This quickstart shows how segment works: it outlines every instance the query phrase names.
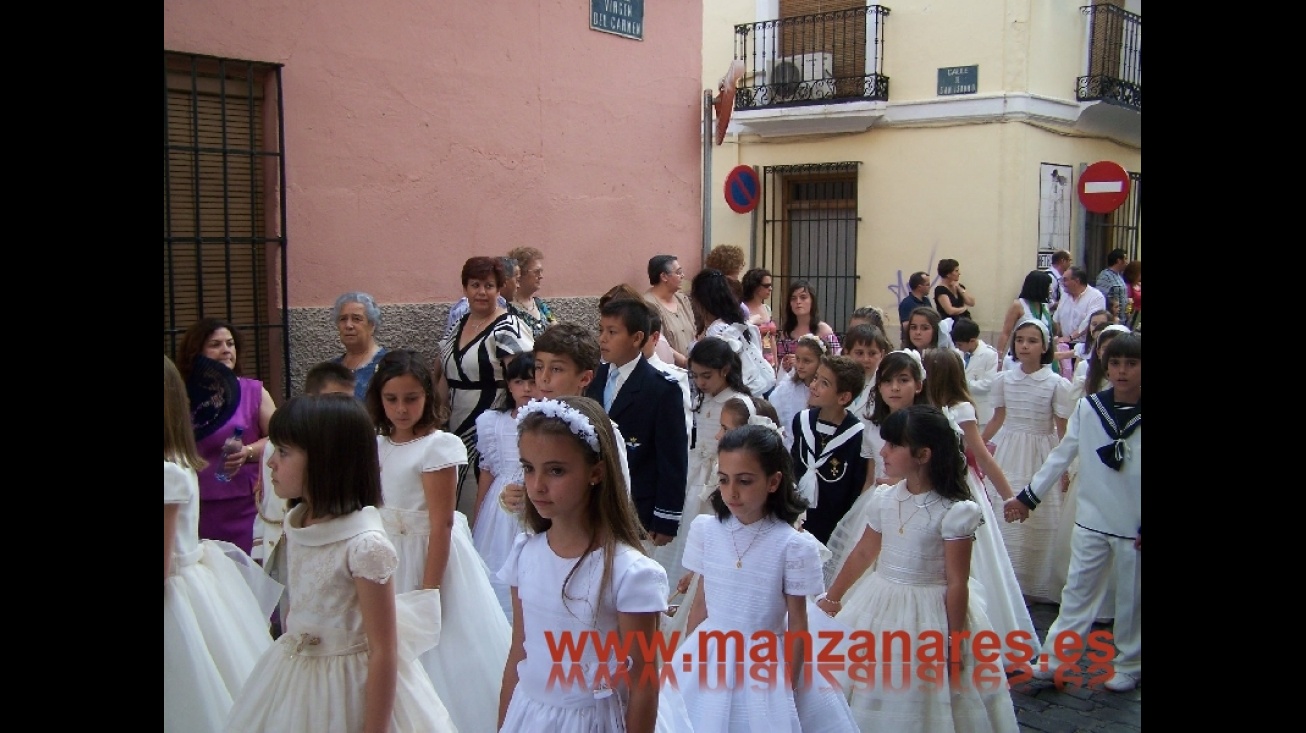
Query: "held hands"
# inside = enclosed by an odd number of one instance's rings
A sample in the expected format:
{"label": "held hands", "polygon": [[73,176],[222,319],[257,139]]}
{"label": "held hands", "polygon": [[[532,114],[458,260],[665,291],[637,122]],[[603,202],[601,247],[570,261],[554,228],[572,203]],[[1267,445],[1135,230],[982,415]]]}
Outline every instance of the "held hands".
{"label": "held hands", "polygon": [[517,513],[524,509],[525,501],[525,487],[521,484],[511,483],[505,485],[500,495],[499,500],[500,506],[506,511],[513,513]]}
{"label": "held hands", "polygon": [[1018,521],[1022,522],[1029,518],[1029,509],[1017,498],[1014,497],[1005,501],[1003,505],[1004,511],[1004,518],[1009,523]]}
{"label": "held hands", "polygon": [[791,372],[794,368],[796,359],[795,354],[791,353],[785,355],[780,362],[780,368],[785,372]]}
{"label": "held hands", "polygon": [[670,543],[674,540],[674,535],[667,535],[656,532],[652,532],[651,537],[653,544],[658,547],[664,546]]}
{"label": "held hands", "polygon": [[824,593],[815,602],[816,606],[833,619],[841,609],[841,602],[829,599]]}
{"label": "held hands", "polygon": [[1067,471],[1061,478],[1061,489],[1062,493],[1066,493],[1070,487],[1070,475]]}
{"label": "held hands", "polygon": [[681,595],[686,594],[693,579],[694,574],[692,571],[685,574],[678,582],[676,586],[676,594]]}

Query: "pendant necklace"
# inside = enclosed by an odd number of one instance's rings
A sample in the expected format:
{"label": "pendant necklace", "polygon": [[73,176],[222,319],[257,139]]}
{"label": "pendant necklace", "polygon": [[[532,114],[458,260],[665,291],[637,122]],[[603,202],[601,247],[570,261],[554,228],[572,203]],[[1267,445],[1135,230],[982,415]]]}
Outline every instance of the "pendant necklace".
{"label": "pendant necklace", "polygon": [[493,313],[490,317],[482,319],[472,326],[471,330],[473,334],[479,334],[490,322],[494,317]]}
{"label": "pendant necklace", "polygon": [[920,510],[929,506],[937,501],[939,497],[936,496],[934,499],[927,501],[923,504],[917,504],[913,501],[913,506],[917,507],[904,521],[902,518],[902,503],[906,501],[913,496],[909,492],[908,497],[898,500],[898,516],[900,524],[898,531],[900,535],[904,534],[905,524],[911,521]]}
{"label": "pendant necklace", "polygon": [[764,531],[766,520],[759,520],[760,525],[758,529],[754,531],[753,536],[743,553],[740,553],[735,542],[735,533],[733,530],[730,535],[732,543],[732,550],[733,548],[737,557],[736,569],[742,568],[742,558],[751,548],[758,538]]}

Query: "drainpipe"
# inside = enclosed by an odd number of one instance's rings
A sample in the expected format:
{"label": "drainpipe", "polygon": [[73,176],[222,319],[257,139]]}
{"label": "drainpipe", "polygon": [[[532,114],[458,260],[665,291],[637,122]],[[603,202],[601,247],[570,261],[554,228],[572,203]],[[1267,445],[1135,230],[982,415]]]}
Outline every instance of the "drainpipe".
{"label": "drainpipe", "polygon": [[711,198],[710,194],[712,173],[712,151],[714,139],[714,118],[713,91],[704,89],[703,96],[702,137],[703,150],[702,213],[702,261],[705,261],[711,248]]}

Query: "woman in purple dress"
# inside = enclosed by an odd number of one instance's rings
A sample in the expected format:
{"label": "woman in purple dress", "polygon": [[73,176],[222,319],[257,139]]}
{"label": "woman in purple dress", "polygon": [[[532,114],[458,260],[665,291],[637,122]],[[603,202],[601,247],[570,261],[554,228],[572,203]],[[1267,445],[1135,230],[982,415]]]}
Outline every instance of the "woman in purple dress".
{"label": "woman in purple dress", "polygon": [[[187,382],[198,451],[208,465],[198,473],[200,491],[199,538],[228,541],[250,554],[257,508],[254,490],[260,474],[259,463],[267,439],[268,425],[275,408],[272,398],[260,381],[237,376],[237,356],[241,341],[239,333],[228,322],[205,317],[188,329],[179,345],[176,363]],[[222,447],[238,427],[242,429],[243,450],[223,460]],[[224,482],[217,478],[218,471],[225,471],[231,480]]]}

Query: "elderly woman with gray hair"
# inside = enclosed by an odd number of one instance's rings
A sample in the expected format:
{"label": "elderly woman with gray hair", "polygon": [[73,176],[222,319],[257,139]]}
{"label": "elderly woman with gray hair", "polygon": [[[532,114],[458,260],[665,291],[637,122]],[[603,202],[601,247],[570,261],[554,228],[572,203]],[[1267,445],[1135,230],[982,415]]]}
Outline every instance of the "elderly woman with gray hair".
{"label": "elderly woman with gray hair", "polygon": [[340,296],[335,302],[333,312],[340,340],[346,352],[333,360],[350,369],[355,377],[354,396],[360,400],[364,398],[379,361],[387,352],[386,348],[379,345],[375,339],[375,332],[382,322],[380,308],[369,294],[352,290]]}

